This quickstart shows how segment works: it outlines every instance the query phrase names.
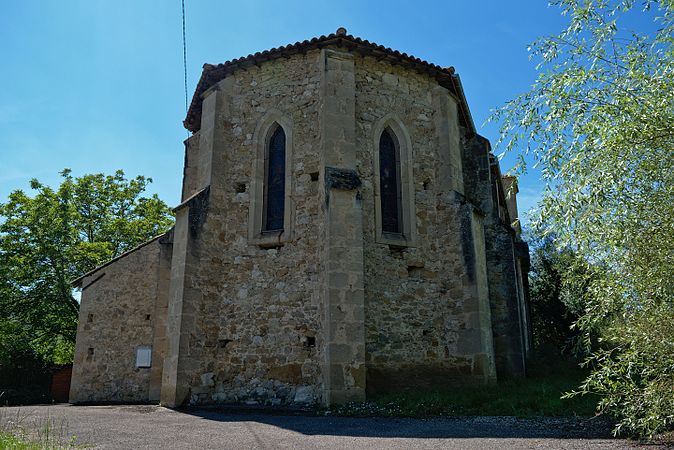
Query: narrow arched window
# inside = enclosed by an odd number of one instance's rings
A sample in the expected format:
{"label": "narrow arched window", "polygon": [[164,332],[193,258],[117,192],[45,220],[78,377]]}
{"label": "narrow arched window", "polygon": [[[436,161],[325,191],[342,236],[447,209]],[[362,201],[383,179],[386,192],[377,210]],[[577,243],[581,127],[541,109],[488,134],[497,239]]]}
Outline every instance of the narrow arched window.
{"label": "narrow arched window", "polygon": [[281,231],[284,227],[284,211],[286,171],[285,165],[286,155],[286,136],[282,127],[277,124],[267,144],[265,163],[264,196],[264,212],[263,231]]}
{"label": "narrow arched window", "polygon": [[403,227],[402,220],[402,210],[400,149],[395,136],[390,128],[386,128],[382,133],[379,143],[380,192],[381,212],[381,220],[382,232],[402,234]]}

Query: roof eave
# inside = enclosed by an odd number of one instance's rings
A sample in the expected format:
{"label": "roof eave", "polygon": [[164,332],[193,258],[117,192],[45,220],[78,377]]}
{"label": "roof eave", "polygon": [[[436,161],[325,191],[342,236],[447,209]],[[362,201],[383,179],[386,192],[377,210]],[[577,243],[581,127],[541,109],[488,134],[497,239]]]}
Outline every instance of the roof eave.
{"label": "roof eave", "polygon": [[459,97],[460,101],[460,110],[464,122],[467,127],[472,134],[477,134],[477,130],[470,111],[463,87],[459,74],[453,74],[452,78],[456,93]]}
{"label": "roof eave", "polygon": [[168,231],[156,236],[121,254],[113,258],[89,271],[77,278],[70,281],[70,285],[77,288],[81,287],[82,282],[85,278],[90,276],[102,269],[108,266],[130,254],[134,252],[169,234],[172,230],[168,230]]}
{"label": "roof eave", "polygon": [[[345,31],[338,30],[338,34],[332,34],[252,54],[217,65],[205,64],[185,119],[183,123],[188,130],[195,133],[200,129],[202,95],[211,87],[236,70],[258,64],[285,56],[289,56],[300,53],[304,54],[313,49],[319,49],[330,45],[345,46],[351,51],[355,51],[363,55],[377,55],[409,67],[420,72],[427,72],[437,80],[439,84],[444,86],[453,91],[457,91],[453,81],[454,67],[443,68],[415,57],[351,35],[347,35]],[[474,131],[474,125],[468,111],[465,116],[469,119],[470,126]],[[463,93],[453,92],[463,98]],[[446,86],[446,80],[452,80],[448,84],[451,86]],[[467,110],[467,105],[463,109]]]}

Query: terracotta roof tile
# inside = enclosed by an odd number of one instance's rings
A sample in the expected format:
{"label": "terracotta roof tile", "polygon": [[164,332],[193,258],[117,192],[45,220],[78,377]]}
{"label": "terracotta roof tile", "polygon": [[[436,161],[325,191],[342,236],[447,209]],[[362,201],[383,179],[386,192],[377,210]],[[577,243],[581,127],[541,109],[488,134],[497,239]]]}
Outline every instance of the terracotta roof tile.
{"label": "terracotta roof tile", "polygon": [[427,73],[435,78],[439,84],[450,90],[460,101],[461,117],[463,124],[473,131],[475,130],[463,93],[458,76],[455,75],[453,66],[445,68],[399,51],[347,34],[345,28],[341,28],[334,33],[259,52],[214,65],[204,63],[201,77],[196,87],[184,124],[185,128],[193,132],[198,131],[200,127],[202,98],[204,92],[236,70],[258,64],[262,62],[301,53],[331,45],[336,45],[358,53],[382,58],[421,72]]}

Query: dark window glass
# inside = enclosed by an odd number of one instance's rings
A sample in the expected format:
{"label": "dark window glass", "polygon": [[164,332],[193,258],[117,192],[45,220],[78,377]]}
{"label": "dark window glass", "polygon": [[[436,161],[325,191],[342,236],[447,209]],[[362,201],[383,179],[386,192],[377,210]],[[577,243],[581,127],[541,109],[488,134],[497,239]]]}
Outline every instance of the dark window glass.
{"label": "dark window glass", "polygon": [[284,226],[285,173],[285,143],[286,139],[284,130],[281,126],[277,126],[269,141],[267,152],[265,188],[265,218],[263,231],[276,231],[283,230]]}
{"label": "dark window glass", "polygon": [[390,129],[385,129],[380,138],[379,149],[380,183],[380,192],[382,227],[382,231],[392,233],[402,233],[401,205],[400,166],[399,150],[392,135]]}

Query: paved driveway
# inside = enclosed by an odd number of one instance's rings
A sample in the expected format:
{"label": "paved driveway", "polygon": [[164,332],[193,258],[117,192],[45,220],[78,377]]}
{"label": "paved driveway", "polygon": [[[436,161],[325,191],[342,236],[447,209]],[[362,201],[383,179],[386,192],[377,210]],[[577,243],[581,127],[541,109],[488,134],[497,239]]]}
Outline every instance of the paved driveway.
{"label": "paved driveway", "polygon": [[200,448],[243,449],[497,449],[521,449],[538,448],[561,449],[634,449],[634,445],[624,440],[612,439],[605,424],[593,419],[519,419],[508,417],[441,418],[421,419],[354,418],[219,412],[208,410],[181,412],[155,406],[82,406],[54,405],[0,408],[0,418],[4,421],[20,418],[24,425],[33,423],[44,424],[47,417],[59,428],[67,429],[67,434],[77,436],[78,441],[109,449],[196,449]]}

